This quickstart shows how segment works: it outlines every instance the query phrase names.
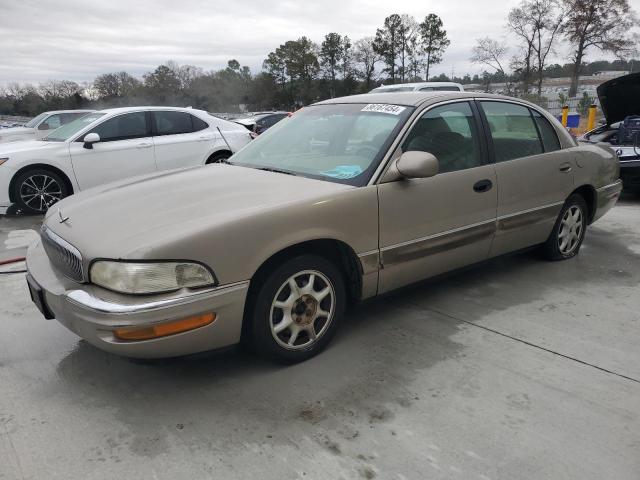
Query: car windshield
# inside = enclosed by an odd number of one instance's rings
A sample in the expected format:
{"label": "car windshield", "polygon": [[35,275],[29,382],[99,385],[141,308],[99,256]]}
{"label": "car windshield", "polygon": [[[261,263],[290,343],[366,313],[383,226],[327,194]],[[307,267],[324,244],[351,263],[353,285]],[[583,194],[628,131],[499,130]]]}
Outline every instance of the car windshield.
{"label": "car windshield", "polygon": [[65,141],[92,123],[99,118],[105,115],[104,113],[91,113],[74,120],[67,124],[62,126],[43,138],[44,141],[61,142]]}
{"label": "car windshield", "polygon": [[231,158],[234,165],[271,170],[339,183],[361,186],[367,183],[391,142],[412,111],[413,107],[384,104],[330,104],[306,107],[295,113],[292,117],[279,122]]}
{"label": "car windshield", "polygon": [[42,113],[29,121],[23,126],[30,128],[34,128],[41,121],[46,118],[49,114],[47,113]]}

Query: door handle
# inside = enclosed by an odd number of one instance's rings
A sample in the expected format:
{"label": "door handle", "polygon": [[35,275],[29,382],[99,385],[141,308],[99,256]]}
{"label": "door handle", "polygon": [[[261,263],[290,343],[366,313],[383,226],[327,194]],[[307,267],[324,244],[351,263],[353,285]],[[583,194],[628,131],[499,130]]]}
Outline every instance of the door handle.
{"label": "door handle", "polygon": [[490,179],[484,179],[475,183],[473,187],[474,191],[478,192],[479,193],[483,193],[489,191],[492,187],[493,185]]}
{"label": "door handle", "polygon": [[144,143],[139,143],[137,146],[137,148],[148,148],[152,146],[152,144],[151,143],[143,142]]}
{"label": "door handle", "polygon": [[559,170],[564,173],[567,173],[571,171],[572,169],[571,164],[567,162],[560,165]]}

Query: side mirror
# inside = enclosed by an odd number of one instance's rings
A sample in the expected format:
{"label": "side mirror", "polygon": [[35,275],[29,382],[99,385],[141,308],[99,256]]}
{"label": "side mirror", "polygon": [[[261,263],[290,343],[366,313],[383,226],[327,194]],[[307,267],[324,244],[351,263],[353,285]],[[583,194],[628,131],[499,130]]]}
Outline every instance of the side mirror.
{"label": "side mirror", "polygon": [[100,137],[98,133],[92,132],[93,133],[88,133],[83,139],[84,144],[83,147],[87,149],[92,149],[94,143],[100,142]]}
{"label": "side mirror", "polygon": [[37,127],[39,131],[40,130],[49,130],[50,128],[49,124],[45,122],[43,122]]}
{"label": "side mirror", "polygon": [[431,153],[420,151],[409,151],[403,153],[398,159],[395,164],[398,171],[404,178],[426,178],[434,176],[439,172],[439,163],[436,157]]}

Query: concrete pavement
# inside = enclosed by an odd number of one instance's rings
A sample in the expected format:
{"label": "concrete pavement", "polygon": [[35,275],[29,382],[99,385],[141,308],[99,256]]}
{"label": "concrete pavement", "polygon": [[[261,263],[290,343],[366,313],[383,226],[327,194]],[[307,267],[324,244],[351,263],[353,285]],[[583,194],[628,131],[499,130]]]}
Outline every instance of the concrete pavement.
{"label": "concrete pavement", "polygon": [[[541,260],[532,252],[497,259],[456,274],[425,282],[367,303],[354,312],[325,353],[301,365],[276,366],[245,352],[235,351],[160,362],[136,362],[106,354],[80,340],[54,321],[45,321],[30,303],[22,275],[0,275],[0,479],[229,479],[234,478],[299,479],[600,479],[637,480],[640,475],[640,199],[628,198],[589,230],[582,252],[572,261],[551,263]],[[1,218],[0,245],[13,237],[10,218]],[[31,219],[18,219],[16,230],[38,229]]]}

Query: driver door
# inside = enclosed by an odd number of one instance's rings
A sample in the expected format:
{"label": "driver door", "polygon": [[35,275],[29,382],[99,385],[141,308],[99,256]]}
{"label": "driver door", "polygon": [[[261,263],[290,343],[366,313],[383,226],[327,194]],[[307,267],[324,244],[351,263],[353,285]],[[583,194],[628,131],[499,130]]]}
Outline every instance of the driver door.
{"label": "driver door", "polygon": [[[156,170],[153,142],[150,132],[149,118],[147,112],[131,112],[112,117],[97,125],[89,132],[85,132],[80,139],[70,143],[70,154],[77,181],[81,189],[84,189],[121,179],[152,172]],[[85,148],[82,138],[89,133],[97,133],[100,137],[100,141],[93,144],[91,148]]]}
{"label": "driver door", "polygon": [[439,161],[439,174],[429,178],[399,180],[378,185],[380,226],[379,241],[381,260],[379,294],[434,275],[486,259],[495,233],[497,202],[496,175],[494,165],[488,163],[485,142],[475,106],[465,101],[445,104],[431,108],[418,119],[401,146],[403,152],[417,150],[432,153]]}

